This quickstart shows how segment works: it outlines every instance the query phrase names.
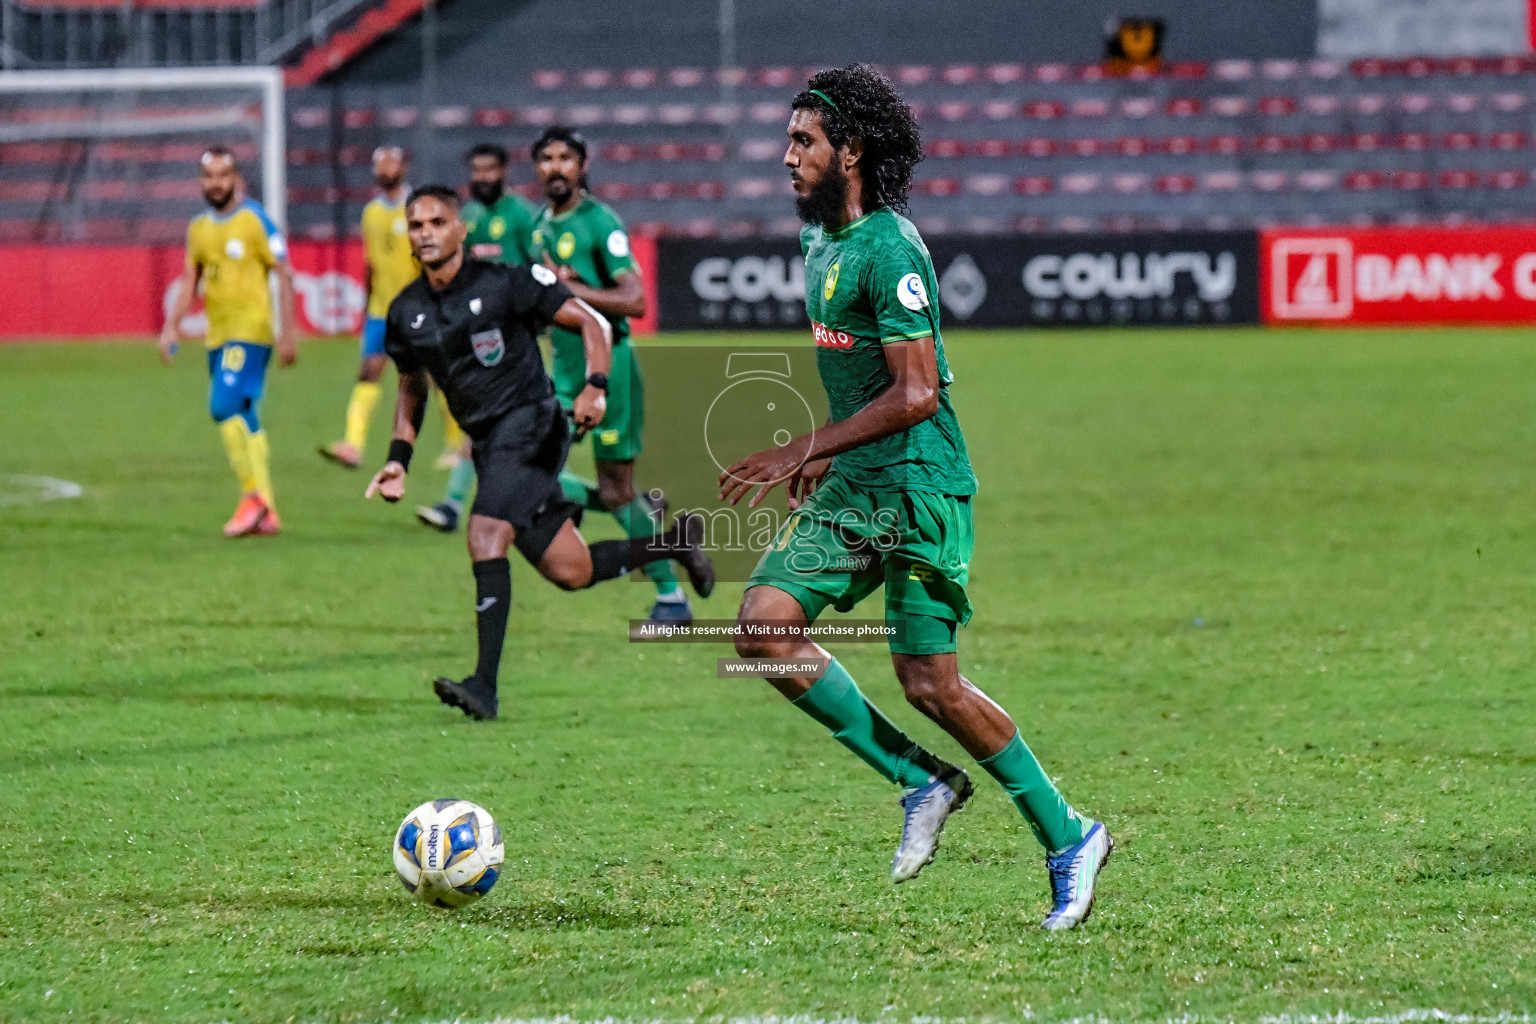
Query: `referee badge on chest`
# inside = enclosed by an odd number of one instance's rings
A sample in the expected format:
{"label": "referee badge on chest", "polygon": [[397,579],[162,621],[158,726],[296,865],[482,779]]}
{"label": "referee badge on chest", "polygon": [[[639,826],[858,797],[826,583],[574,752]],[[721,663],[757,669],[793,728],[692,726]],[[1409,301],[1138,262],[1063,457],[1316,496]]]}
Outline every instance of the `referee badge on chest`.
{"label": "referee badge on chest", "polygon": [[502,359],[505,353],[505,344],[499,327],[487,331],[471,334],[471,341],[474,354],[479,362],[488,367],[497,365]]}

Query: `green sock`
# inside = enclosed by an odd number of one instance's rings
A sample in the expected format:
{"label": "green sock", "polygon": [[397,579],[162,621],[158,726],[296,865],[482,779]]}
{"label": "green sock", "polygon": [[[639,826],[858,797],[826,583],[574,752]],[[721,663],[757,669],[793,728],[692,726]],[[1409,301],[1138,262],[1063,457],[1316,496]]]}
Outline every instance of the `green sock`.
{"label": "green sock", "polygon": [[1017,731],[1012,739],[997,753],[979,762],[1003,787],[1013,799],[1039,841],[1050,854],[1082,842],[1086,828],[1085,820],[1069,806]]}
{"label": "green sock", "polygon": [[559,476],[559,482],[566,499],[580,505],[587,511],[606,511],[601,499],[597,486],[568,471],[562,471]]}
{"label": "green sock", "polygon": [[[624,530],[628,539],[643,538],[652,535],[656,525],[651,514],[651,505],[637,494],[628,505],[612,513],[615,519]],[[669,560],[659,560],[645,564],[640,570],[655,584],[658,596],[669,596],[679,591],[678,580]]]}
{"label": "green sock", "polygon": [[904,734],[864,697],[847,671],[835,659],[830,662],[825,676],[792,703],[831,731],[836,739],[870,765],[888,781],[910,788],[926,785],[941,762]]}
{"label": "green sock", "polygon": [[475,478],[475,469],[472,459],[465,458],[460,460],[450,472],[447,488],[444,499],[458,507],[462,506],[468,494],[469,489]]}

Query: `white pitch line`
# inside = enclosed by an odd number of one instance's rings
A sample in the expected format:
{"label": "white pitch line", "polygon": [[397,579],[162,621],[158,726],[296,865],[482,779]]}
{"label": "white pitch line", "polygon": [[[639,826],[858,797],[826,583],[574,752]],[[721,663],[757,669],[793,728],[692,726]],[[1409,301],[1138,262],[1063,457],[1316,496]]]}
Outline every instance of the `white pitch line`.
{"label": "white pitch line", "polygon": [[[54,500],[82,497],[83,491],[81,485],[70,481],[44,476],[6,475],[0,477],[0,507],[41,503]],[[11,488],[21,488],[18,493]]]}

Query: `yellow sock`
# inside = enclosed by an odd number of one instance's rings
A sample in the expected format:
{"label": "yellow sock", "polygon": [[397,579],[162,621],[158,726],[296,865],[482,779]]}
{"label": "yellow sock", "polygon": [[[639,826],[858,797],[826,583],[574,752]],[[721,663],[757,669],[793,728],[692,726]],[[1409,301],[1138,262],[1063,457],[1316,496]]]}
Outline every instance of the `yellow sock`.
{"label": "yellow sock", "polygon": [[361,452],[365,446],[371,418],[381,397],[381,387],[377,382],[358,382],[354,387],[348,406],[346,416],[345,442]]}
{"label": "yellow sock", "polygon": [[269,464],[269,449],[268,438],[264,431],[258,431],[249,435],[249,458],[254,489],[267,504],[270,509],[275,507]]}
{"label": "yellow sock", "polygon": [[251,446],[252,436],[243,417],[236,415],[219,423],[218,427],[232,468],[238,480],[243,494],[257,492],[257,479],[253,471],[251,455]]}
{"label": "yellow sock", "polygon": [[445,434],[444,450],[458,452],[465,439],[465,434],[453,417],[445,400],[440,392],[438,392],[438,400],[444,424]]}

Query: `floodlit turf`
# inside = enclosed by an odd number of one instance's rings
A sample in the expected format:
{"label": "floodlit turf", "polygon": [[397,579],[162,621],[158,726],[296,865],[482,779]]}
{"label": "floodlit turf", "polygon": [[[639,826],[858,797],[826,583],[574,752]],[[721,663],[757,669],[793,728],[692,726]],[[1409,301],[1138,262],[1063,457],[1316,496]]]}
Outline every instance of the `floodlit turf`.
{"label": "floodlit turf", "polygon": [[[961,643],[968,674],[1010,709],[1071,800],[1109,823],[1120,843],[1089,925],[1074,934],[1040,934],[1047,888],[1040,852],[997,787],[985,777],[924,876],[897,889],[886,874],[900,823],[895,792],[764,685],[716,681],[713,647],[628,645],[624,621],[649,606],[643,585],[562,595],[517,564],[501,722],[476,726],[431,699],[430,676],[471,666],[473,591],[461,542],[417,527],[409,503],[437,497],[443,478],[423,463],[401,508],[362,502],[365,475],[322,464],[313,448],[338,434],[356,351],[340,341],[307,344],[297,369],[272,373],[267,407],[285,535],[233,544],[218,535],[236,495],[203,406],[203,371],[195,351],[164,371],[147,345],[0,346],[0,473],[46,475],[83,484],[84,497],[0,509],[0,1021],[365,1021],[552,1015],[646,1019],[762,1014],[912,1018],[1258,1016],[1282,1012],[1385,1014],[1418,1007],[1484,1014],[1536,1009],[1536,866],[1532,625],[1536,543],[1536,347],[1527,331],[962,333],[949,338],[958,405],[980,476],[972,622]],[[506,829],[509,870],[487,900],[454,914],[414,904],[393,877],[388,844],[400,816],[425,799],[452,794],[483,803]],[[902,703],[880,648],[841,649],[867,694],[946,756],[959,749]],[[741,590],[727,585],[700,613],[729,615]]]}

